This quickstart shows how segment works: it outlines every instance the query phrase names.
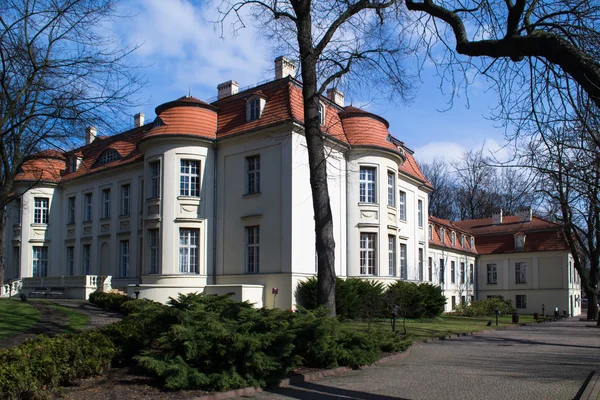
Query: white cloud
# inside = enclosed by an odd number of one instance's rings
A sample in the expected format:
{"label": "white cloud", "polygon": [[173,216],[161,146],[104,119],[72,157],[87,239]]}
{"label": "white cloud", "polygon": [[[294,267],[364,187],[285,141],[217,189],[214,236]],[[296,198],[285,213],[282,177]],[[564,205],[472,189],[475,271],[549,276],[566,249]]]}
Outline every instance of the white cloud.
{"label": "white cloud", "polygon": [[216,95],[217,84],[231,79],[235,80],[242,86],[251,85],[266,78],[265,71],[272,69],[269,59],[268,48],[248,17],[246,28],[237,32],[237,36],[228,31],[225,38],[220,38],[220,33],[213,22],[219,18],[215,5],[199,5],[189,0],[131,0],[122,4],[120,14],[131,15],[130,19],[120,20],[111,28],[126,42],[132,42],[142,45],[134,54],[134,58],[143,64],[150,65],[148,73],[152,75],[153,89],[176,89],[182,96],[190,87],[194,95],[204,99]]}
{"label": "white cloud", "polygon": [[483,148],[483,155],[489,157],[500,162],[509,160],[511,149],[510,145],[505,146],[494,139],[488,138],[483,138],[479,140],[473,140],[469,142],[435,141],[415,149],[415,157],[421,162],[429,163],[436,157],[445,159],[448,162],[457,161],[465,151],[472,150],[478,151]]}

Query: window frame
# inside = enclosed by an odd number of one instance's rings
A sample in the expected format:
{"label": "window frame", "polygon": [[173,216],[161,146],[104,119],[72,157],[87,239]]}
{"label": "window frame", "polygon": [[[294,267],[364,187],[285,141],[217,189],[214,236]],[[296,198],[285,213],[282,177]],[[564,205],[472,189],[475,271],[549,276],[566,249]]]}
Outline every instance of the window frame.
{"label": "window frame", "polygon": [[396,239],[395,235],[388,235],[388,272],[389,276],[396,276]]}
{"label": "window frame", "polygon": [[162,181],[161,177],[162,173],[161,168],[161,160],[154,160],[149,162],[149,168],[150,184],[148,188],[149,192],[149,199],[156,199],[161,197],[161,181]]}
{"label": "window frame", "polygon": [[445,259],[441,258],[439,260],[439,282],[440,284],[444,284],[445,282],[445,265],[444,260]]}
{"label": "window frame", "polygon": [[125,278],[129,277],[130,257],[130,249],[129,240],[121,240],[119,244],[119,274],[120,278]]}
{"label": "window frame", "polygon": [[49,206],[50,202],[48,197],[34,197],[34,221],[33,219],[34,224],[40,224],[47,225],[49,218]]}
{"label": "window frame", "polygon": [[180,274],[199,274],[199,267],[200,235],[200,230],[196,228],[179,227],[179,260],[178,262]]}
{"label": "window frame", "polygon": [[461,284],[465,284],[466,282],[466,263],[464,262],[460,262],[459,279],[459,283]]}
{"label": "window frame", "polygon": [[261,110],[260,98],[256,97],[253,97],[248,100],[248,114],[247,121],[251,121],[258,120],[261,116],[260,108]]}
{"label": "window frame", "polygon": [[526,284],[527,282],[527,267],[526,262],[515,262],[515,283],[518,284]]}
{"label": "window frame", "polygon": [[251,226],[245,226],[245,273],[250,274],[258,274],[260,270],[260,225],[253,225]]}
{"label": "window frame", "polygon": [[399,220],[405,222],[407,221],[406,204],[406,192],[405,192],[401,190],[399,192]]}
{"label": "window frame", "polygon": [[433,281],[433,257],[428,257],[428,281],[431,282]]}
{"label": "window frame", "polygon": [[84,215],[83,222],[91,222],[93,218],[93,193],[91,192],[86,192],[88,193],[84,193]]}
{"label": "window frame", "polygon": [[101,219],[110,219],[111,217],[111,189],[109,188],[103,188],[101,192],[102,196],[102,210]]}
{"label": "window frame", "polygon": [[407,249],[407,244],[405,243],[401,243],[400,246],[400,278],[404,280],[408,280],[407,261],[407,256],[408,258]]}
{"label": "window frame", "polygon": [[82,271],[84,276],[90,274],[91,264],[91,244],[87,243],[82,245]]}
{"label": "window frame", "polygon": [[32,246],[32,277],[48,277],[48,246]]}
{"label": "window frame", "polygon": [[395,184],[396,174],[392,171],[388,171],[387,176],[387,182],[388,194],[387,192],[388,200],[388,206],[393,207],[395,207],[395,189],[396,185]]}
{"label": "window frame", "polygon": [[74,257],[75,247],[73,246],[67,246],[66,257],[67,255],[67,275],[70,276],[74,276],[75,262],[75,255]]}
{"label": "window frame", "polygon": [[487,284],[498,284],[498,275],[497,264],[495,263],[491,263],[486,265],[487,279]]}
{"label": "window frame", "polygon": [[359,262],[360,268],[359,272],[361,276],[376,276],[377,270],[377,233],[369,232],[360,232],[359,255]]}
{"label": "window frame", "polygon": [[451,282],[452,284],[456,284],[456,264],[455,260],[451,260]]}
{"label": "window frame", "polygon": [[70,225],[75,224],[76,212],[76,196],[69,196],[67,200],[67,224]]}
{"label": "window frame", "polygon": [[424,249],[421,247],[419,247],[418,250],[418,254],[419,274],[419,281],[424,281]]}
{"label": "window frame", "polygon": [[515,295],[515,308],[519,309],[523,309],[527,308],[527,296],[523,294],[519,294]]}
{"label": "window frame", "polygon": [[120,209],[121,207],[120,214],[122,216],[131,216],[131,183],[127,183],[120,186],[120,192],[121,200]]}
{"label": "window frame", "polygon": [[367,204],[377,204],[377,167],[371,166],[360,166],[359,173],[359,202]]}
{"label": "window frame", "polygon": [[148,229],[148,234],[149,238],[148,243],[148,274],[158,274],[160,267],[160,232],[159,228]]}
{"label": "window frame", "polygon": [[418,217],[418,226],[419,228],[423,228],[424,223],[423,218],[423,201],[420,199],[419,198],[417,203],[418,205],[417,209]]}
{"label": "window frame", "polygon": [[319,102],[318,105],[318,112],[319,124],[320,126],[324,126],[325,124],[326,113],[326,109],[325,105],[321,102]]}
{"label": "window frame", "polygon": [[261,161],[260,154],[256,154],[245,157],[245,195],[252,195],[261,193],[261,184],[260,173]]}
{"label": "window frame", "polygon": [[179,196],[184,197],[191,197],[198,198],[200,197],[201,181],[201,161],[196,159],[180,159],[179,179]]}

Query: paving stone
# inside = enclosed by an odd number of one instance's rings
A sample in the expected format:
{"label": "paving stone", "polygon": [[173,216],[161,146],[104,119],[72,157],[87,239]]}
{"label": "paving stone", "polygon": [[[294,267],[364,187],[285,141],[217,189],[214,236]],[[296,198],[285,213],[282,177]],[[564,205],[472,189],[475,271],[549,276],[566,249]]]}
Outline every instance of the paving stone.
{"label": "paving stone", "polygon": [[259,399],[372,399],[376,400],[401,399],[433,399],[437,400],[474,399],[573,399],[591,371],[596,370],[600,364],[600,329],[585,326],[591,323],[572,320],[494,331],[489,331],[447,340],[416,344],[409,355],[403,359],[369,367],[338,376],[261,393],[250,398]]}

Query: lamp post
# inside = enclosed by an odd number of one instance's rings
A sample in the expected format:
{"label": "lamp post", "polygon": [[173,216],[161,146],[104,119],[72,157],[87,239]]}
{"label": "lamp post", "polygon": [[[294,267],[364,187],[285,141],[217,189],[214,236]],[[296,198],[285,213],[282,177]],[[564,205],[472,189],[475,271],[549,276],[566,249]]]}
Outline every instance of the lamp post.
{"label": "lamp post", "polygon": [[140,287],[139,283],[135,285],[134,290],[134,292],[137,300],[139,297],[140,291]]}
{"label": "lamp post", "polygon": [[396,321],[398,313],[399,308],[395,303],[392,307],[392,332],[395,332],[396,326]]}
{"label": "lamp post", "polygon": [[498,308],[495,309],[496,319],[496,327],[498,327],[498,320],[499,314],[500,312]]}
{"label": "lamp post", "polygon": [[545,304],[542,304],[542,316],[545,317]]}

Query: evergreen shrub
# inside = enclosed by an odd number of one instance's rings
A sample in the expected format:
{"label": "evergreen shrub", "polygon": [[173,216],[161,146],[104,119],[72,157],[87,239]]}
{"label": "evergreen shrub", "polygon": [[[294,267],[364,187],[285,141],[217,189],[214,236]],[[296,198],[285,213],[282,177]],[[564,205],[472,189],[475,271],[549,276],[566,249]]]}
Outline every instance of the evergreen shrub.
{"label": "evergreen shrub", "polygon": [[133,299],[123,294],[114,293],[94,292],[89,295],[89,302],[107,310],[110,310],[120,312],[122,304]]}
{"label": "evergreen shrub", "polygon": [[491,299],[479,300],[474,301],[467,305],[459,304],[454,312],[455,315],[470,317],[493,316],[497,309],[502,314],[509,314],[517,311],[512,305],[511,300],[505,300],[501,298],[489,298]]}

